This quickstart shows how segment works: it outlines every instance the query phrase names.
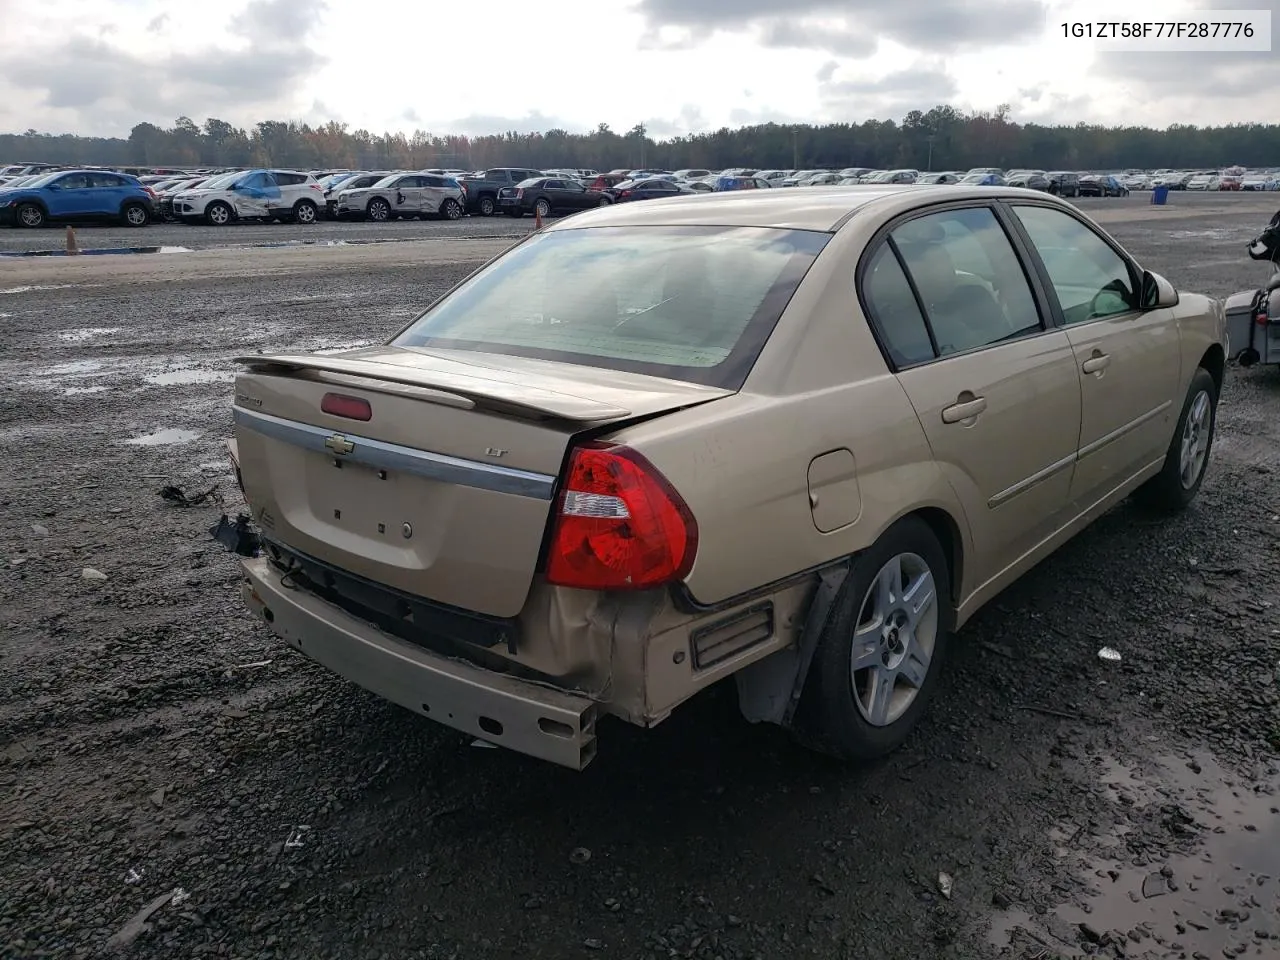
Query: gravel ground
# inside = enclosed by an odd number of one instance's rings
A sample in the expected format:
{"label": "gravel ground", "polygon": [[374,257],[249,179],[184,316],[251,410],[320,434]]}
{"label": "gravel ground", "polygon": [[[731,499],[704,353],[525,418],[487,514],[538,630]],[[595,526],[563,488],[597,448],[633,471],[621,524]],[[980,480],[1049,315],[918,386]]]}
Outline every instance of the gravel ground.
{"label": "gravel ground", "polygon": [[[597,762],[581,775],[485,748],[350,686],[272,641],[239,606],[236,562],[208,538],[219,506],[177,507],[156,495],[166,482],[193,493],[217,484],[230,512],[240,504],[219,445],[229,431],[230,356],[259,349],[332,349],[381,339],[502,243],[177,254],[103,260],[0,262],[0,493],[0,958],[331,958],[767,958],[1200,957],[1280,955],[1279,696],[1280,372],[1230,371],[1210,474],[1194,508],[1160,524],[1122,505],[996,600],[964,632],[944,688],[917,734],[890,761],[850,771],[794,749],[781,733],[740,722],[730,688],[712,691],[651,732],[606,725]],[[1122,243],[1182,286],[1223,296],[1262,279],[1242,246],[1269,216],[1242,203],[1227,217],[1205,200],[1164,210],[1113,201],[1105,218]],[[463,225],[397,224],[378,232],[471,229]],[[289,234],[295,227],[243,227],[225,234]],[[1098,659],[1102,645],[1121,651],[1119,664]]]}

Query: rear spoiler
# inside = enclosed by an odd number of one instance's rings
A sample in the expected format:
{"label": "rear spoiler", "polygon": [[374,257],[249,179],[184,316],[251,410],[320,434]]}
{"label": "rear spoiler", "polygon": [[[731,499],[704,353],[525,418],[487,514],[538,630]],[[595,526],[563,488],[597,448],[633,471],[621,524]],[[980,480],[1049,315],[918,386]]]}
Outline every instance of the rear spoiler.
{"label": "rear spoiler", "polygon": [[[542,418],[551,417],[577,423],[590,423],[622,419],[633,415],[631,410],[591,399],[511,382],[436,370],[426,370],[405,365],[380,363],[375,361],[348,359],[325,355],[284,354],[234,357],[234,362],[244,364],[256,372],[285,374],[303,370],[312,370],[353,376],[447,392],[455,402],[460,398],[481,405],[490,402]],[[445,403],[451,398],[440,397]]]}

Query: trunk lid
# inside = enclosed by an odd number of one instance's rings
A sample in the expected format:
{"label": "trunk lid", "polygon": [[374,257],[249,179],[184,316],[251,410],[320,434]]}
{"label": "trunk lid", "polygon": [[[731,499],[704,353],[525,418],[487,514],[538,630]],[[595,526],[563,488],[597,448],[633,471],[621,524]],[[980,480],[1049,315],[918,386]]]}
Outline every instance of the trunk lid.
{"label": "trunk lid", "polygon": [[[464,352],[375,347],[332,355],[267,355],[236,358],[248,367],[235,381],[235,438],[246,498],[264,534],[299,552],[393,590],[489,616],[513,617],[521,610],[535,573],[559,474],[572,438],[588,429],[675,410],[729,395],[733,391],[649,376],[546,361]],[[326,393],[368,402],[369,419],[360,421],[321,410]]]}

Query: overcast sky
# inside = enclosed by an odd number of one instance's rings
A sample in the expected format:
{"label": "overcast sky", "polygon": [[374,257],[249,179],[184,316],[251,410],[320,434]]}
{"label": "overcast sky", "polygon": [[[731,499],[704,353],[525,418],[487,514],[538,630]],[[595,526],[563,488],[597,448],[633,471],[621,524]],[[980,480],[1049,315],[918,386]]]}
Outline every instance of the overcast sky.
{"label": "overcast sky", "polygon": [[128,0],[0,0],[0,132],[40,131],[123,136],[141,120],[168,126],[180,115],[250,125],[260,119],[340,120],[356,128],[470,134],[561,127],[579,132],[605,122],[620,132],[641,121],[657,137],[772,120],[818,122],[894,119],[945,101],[963,109],[991,109],[1006,101],[1019,122],[1195,124],[1280,120],[1280,54],[1098,54],[1088,41],[1062,39],[1060,22],[1075,19],[1169,20],[1189,9],[1270,9],[1280,24],[1280,0],[816,0],[595,0],[566,4],[495,0],[466,5],[386,0],[222,0],[209,4]]}

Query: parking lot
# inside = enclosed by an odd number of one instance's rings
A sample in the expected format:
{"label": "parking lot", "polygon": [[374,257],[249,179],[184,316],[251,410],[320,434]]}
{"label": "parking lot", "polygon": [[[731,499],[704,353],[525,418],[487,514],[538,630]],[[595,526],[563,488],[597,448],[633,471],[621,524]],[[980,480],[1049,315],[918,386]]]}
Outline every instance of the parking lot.
{"label": "parking lot", "polygon": [[[456,222],[76,228],[82,250],[151,246],[187,251],[83,258],[0,256],[0,434],[6,451],[0,496],[0,833],[0,958],[91,958],[117,947],[135,957],[320,958],[762,958],[1203,957],[1280,955],[1280,499],[1280,373],[1273,369],[1229,370],[1211,468],[1199,500],[1176,520],[1159,522],[1120,506],[987,607],[963,632],[941,695],[905,748],[881,764],[849,770],[794,748],[782,733],[742,722],[729,686],[691,703],[651,732],[604,724],[599,759],[581,775],[481,745],[365,693],[272,641],[239,603],[237,562],[208,535],[219,514],[243,506],[221,445],[230,432],[232,357],[257,351],[337,349],[381,341],[472,268],[533,228],[530,220],[472,217]],[[1266,279],[1244,247],[1276,210],[1276,196],[1183,194],[1156,208],[1145,197],[1077,201],[1147,265],[1186,289],[1224,296]],[[0,255],[60,248],[61,230],[0,232]],[[166,484],[217,495],[187,508],[157,495]]]}

